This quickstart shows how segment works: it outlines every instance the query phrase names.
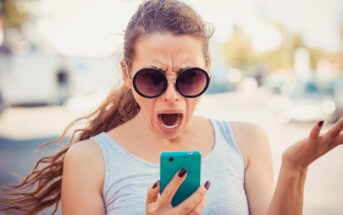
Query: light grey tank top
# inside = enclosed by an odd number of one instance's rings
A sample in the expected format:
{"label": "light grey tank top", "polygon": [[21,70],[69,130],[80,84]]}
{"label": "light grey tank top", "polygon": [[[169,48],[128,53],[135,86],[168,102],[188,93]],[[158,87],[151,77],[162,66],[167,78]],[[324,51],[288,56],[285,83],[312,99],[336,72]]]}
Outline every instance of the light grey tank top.
{"label": "light grey tank top", "polygon": [[[100,147],[103,154],[106,169],[103,190],[103,198],[107,215],[112,215],[123,214],[127,215],[136,214],[145,214],[145,205],[147,190],[153,183],[159,179],[159,164],[150,163],[139,158],[125,149],[106,133],[104,132],[90,138],[95,140]],[[229,215],[242,215],[249,214],[248,204],[244,186],[244,162],[242,156],[234,138],[230,124],[224,121],[210,120],[214,129],[215,137],[215,143],[211,152],[202,159],[201,172],[201,179],[202,183],[209,179],[211,186],[206,195],[207,203],[202,213],[205,215],[222,214]]]}

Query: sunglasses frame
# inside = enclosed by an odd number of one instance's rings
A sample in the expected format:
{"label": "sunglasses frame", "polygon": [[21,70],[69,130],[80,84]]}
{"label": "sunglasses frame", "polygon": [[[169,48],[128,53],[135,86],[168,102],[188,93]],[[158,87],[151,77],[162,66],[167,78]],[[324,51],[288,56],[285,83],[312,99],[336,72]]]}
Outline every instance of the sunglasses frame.
{"label": "sunglasses frame", "polygon": [[[163,94],[167,88],[169,84],[165,74],[159,70],[158,69],[150,68],[145,68],[138,70],[135,74],[132,79],[131,78],[127,69],[127,73],[128,77],[132,82],[133,86],[136,92],[143,97],[148,98],[155,98]],[[205,70],[198,67],[191,67],[193,68],[189,68],[181,72],[177,77],[174,85],[177,91],[183,96],[187,98],[194,98],[199,96],[203,94],[207,89],[209,85],[211,78],[207,72]],[[152,70],[160,73],[161,75],[162,73],[163,80],[167,83],[164,88],[163,88],[159,94],[153,96],[149,96],[144,94],[139,91],[136,85],[136,82],[137,74],[147,70],[151,71]],[[177,83],[182,74],[191,70],[198,70],[202,71],[205,75],[206,79],[206,84],[203,90],[199,93],[195,95],[187,95],[183,94],[176,83]]]}

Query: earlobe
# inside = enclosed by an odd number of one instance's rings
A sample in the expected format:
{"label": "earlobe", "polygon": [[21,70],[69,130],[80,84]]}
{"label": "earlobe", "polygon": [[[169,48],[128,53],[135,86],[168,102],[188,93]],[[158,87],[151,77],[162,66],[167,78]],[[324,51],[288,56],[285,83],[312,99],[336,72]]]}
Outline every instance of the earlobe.
{"label": "earlobe", "polygon": [[130,89],[132,85],[131,86],[131,81],[128,76],[128,68],[125,61],[123,60],[125,59],[121,60],[120,65],[121,63],[122,75],[123,81],[125,86]]}
{"label": "earlobe", "polygon": [[211,63],[211,58],[208,58],[208,62],[207,63],[208,69],[210,69]]}

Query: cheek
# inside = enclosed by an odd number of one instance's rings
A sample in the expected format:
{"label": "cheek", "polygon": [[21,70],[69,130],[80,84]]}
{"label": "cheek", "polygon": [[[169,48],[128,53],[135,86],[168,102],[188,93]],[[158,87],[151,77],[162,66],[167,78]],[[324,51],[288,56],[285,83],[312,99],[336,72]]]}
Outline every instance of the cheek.
{"label": "cheek", "polygon": [[198,105],[199,101],[200,101],[201,97],[197,97],[199,98],[194,98],[192,99],[188,98],[186,99],[187,109],[187,113],[189,118],[191,118],[193,115],[195,110]]}
{"label": "cheek", "polygon": [[154,105],[154,100],[156,99],[151,99],[145,98],[139,95],[135,92],[133,92],[134,97],[139,106],[140,106],[141,110],[145,116],[149,116],[151,117]]}

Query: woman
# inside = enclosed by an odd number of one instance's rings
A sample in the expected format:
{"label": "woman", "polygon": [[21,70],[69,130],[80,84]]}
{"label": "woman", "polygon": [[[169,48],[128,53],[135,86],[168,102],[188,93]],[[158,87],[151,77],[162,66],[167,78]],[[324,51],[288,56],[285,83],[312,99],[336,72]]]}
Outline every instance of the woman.
{"label": "woman", "polygon": [[[86,117],[78,120],[89,119],[88,127],[74,132],[70,143],[61,151],[50,157],[42,158],[34,169],[21,184],[11,187],[25,189],[34,184],[39,185],[36,190],[17,194],[11,193],[17,198],[0,201],[10,206],[6,210],[15,209],[29,214],[33,214],[51,205],[58,204],[61,198],[63,214],[214,214],[302,214],[304,184],[308,167],[313,161],[343,142],[341,131],[343,126],[343,118],[338,122],[324,135],[319,134],[324,121],[317,122],[308,137],[284,151],[280,175],[274,192],[271,153],[266,133],[258,126],[241,122],[227,122],[207,119],[193,114],[202,94],[206,89],[211,76],[210,69],[211,62],[208,53],[208,40],[211,34],[194,10],[183,3],[173,0],[153,0],[142,3],[129,23],[125,32],[124,55],[121,65],[124,85],[110,95],[98,110]],[[187,176],[187,170],[183,169],[177,173],[161,195],[159,181],[159,154],[164,151],[183,151],[196,149],[202,153],[202,178],[204,182],[197,191],[178,206],[172,207],[170,203],[174,193]],[[55,142],[60,141],[70,127]],[[79,134],[74,142],[74,134]],[[40,164],[46,165],[39,168]]]}

